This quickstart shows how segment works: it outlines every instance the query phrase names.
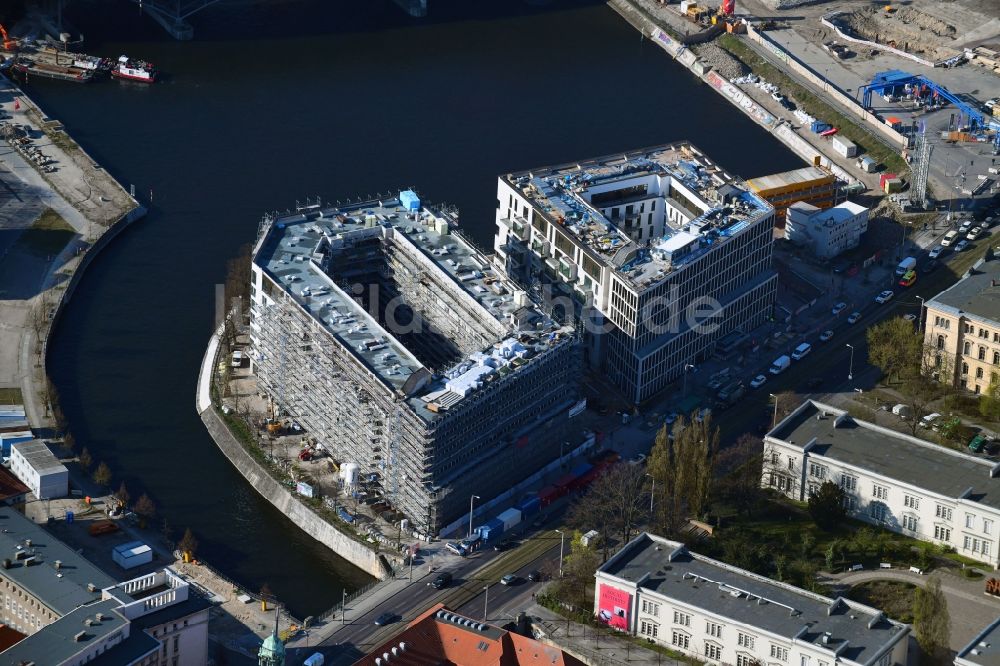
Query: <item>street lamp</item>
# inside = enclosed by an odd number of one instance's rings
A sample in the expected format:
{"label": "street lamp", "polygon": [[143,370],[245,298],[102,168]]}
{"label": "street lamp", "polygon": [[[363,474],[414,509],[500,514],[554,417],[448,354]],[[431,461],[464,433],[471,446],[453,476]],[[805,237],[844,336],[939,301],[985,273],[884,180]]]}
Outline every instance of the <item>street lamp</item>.
{"label": "street lamp", "polygon": [[489,585],[488,584],[484,587],[485,593],[484,612],[483,623],[487,622],[488,608],[488,595]]}
{"label": "street lamp", "polygon": [[342,614],[342,626],[346,624],[346,588],[342,588],[342,604],[341,608]]}
{"label": "street lamp", "polygon": [[848,343],[845,346],[851,349],[850,358],[849,370],[848,379],[849,381],[853,379],[853,362],[854,350],[854,346]]}
{"label": "street lamp", "polygon": [[772,430],[776,425],[777,414],[778,408],[778,396],[770,392],[769,396],[773,399],[774,403],[774,411],[772,421]]}
{"label": "street lamp", "polygon": [[564,533],[560,530],[556,529],[555,531],[560,534],[560,545],[559,568],[559,578],[562,579],[563,567],[564,539]]}
{"label": "street lamp", "polygon": [[917,295],[916,298],[920,300],[920,308],[918,316],[918,332],[922,333],[923,329],[923,314],[925,306],[925,301],[924,297]]}
{"label": "street lamp", "polygon": [[654,507],[655,485],[655,478],[652,474],[646,473],[645,476],[650,477],[652,480],[650,496],[650,513],[652,514]]}
{"label": "street lamp", "polygon": [[471,495],[470,500],[469,525],[468,536],[471,540],[473,518],[473,505],[475,499],[481,499],[481,496]]}
{"label": "street lamp", "polygon": [[686,397],[686,389],[688,369],[690,368],[694,368],[695,366],[691,364],[685,364],[683,371],[683,382],[682,397]]}

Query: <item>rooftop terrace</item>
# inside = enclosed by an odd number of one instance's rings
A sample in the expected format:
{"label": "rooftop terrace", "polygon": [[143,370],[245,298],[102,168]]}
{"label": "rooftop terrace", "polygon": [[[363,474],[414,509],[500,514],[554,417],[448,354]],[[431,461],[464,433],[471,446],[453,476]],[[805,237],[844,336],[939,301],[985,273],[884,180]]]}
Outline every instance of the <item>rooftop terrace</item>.
{"label": "rooftop terrace", "polygon": [[[487,259],[456,232],[457,219],[453,215],[428,208],[409,209],[397,198],[385,201],[370,201],[342,208],[309,208],[275,219],[258,244],[253,261],[332,335],[336,337],[386,385],[408,396],[411,407],[429,421],[485,383],[515,370],[530,359],[572,335],[574,329],[560,326],[533,308],[526,295],[504,276],[495,271]],[[367,309],[336,280],[343,247],[375,240],[393,246],[393,251],[404,252],[449,287],[449,294],[466,305],[468,311],[478,313],[477,323],[492,333],[493,344],[440,369],[429,368]]]}
{"label": "rooftop terrace", "polygon": [[[744,230],[754,221],[766,215],[772,207],[747,188],[741,180],[722,169],[691,144],[683,142],[574,163],[508,174],[504,177],[508,184],[517,189],[552,222],[568,230],[575,243],[594,259],[612,268],[637,287],[646,287]],[[687,219],[675,222],[664,217],[660,237],[641,242],[634,241],[622,227],[623,219],[610,219],[599,209],[624,205],[656,199],[659,213],[665,212],[664,200],[684,211]]]}
{"label": "rooftop terrace", "polygon": [[839,659],[865,664],[884,647],[906,633],[906,626],[887,619],[879,610],[841,599],[831,599],[689,552],[683,544],[643,533],[600,568],[599,572],[636,584],[642,588],[734,620],[755,626],[783,637],[817,645],[838,653]]}
{"label": "rooftop terrace", "polygon": [[809,446],[810,455],[827,458],[879,474],[891,479],[953,499],[961,498],[1000,510],[1000,479],[993,476],[997,467],[994,462],[945,448],[935,444],[854,418],[842,410],[811,400],[806,402],[774,428],[766,437],[792,443],[799,447]]}

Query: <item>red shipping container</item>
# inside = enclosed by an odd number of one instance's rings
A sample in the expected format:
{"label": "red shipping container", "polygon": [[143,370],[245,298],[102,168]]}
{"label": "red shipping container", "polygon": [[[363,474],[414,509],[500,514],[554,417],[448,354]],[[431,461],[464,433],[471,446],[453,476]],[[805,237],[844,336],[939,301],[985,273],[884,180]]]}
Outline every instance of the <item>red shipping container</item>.
{"label": "red shipping container", "polygon": [[891,179],[896,178],[897,174],[893,173],[884,173],[880,175],[880,189],[884,191],[885,187],[885,182]]}

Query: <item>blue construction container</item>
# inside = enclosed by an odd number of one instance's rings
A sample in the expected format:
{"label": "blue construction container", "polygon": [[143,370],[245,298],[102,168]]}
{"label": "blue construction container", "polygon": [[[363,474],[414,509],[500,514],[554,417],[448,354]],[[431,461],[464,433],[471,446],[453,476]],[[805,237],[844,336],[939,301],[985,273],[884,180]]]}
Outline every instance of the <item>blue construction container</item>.
{"label": "blue construction container", "polygon": [[497,540],[504,533],[504,526],[502,521],[498,519],[492,519],[485,524],[477,528],[480,536],[483,540],[488,542]]}
{"label": "blue construction container", "polygon": [[541,507],[541,500],[536,496],[523,500],[518,506],[524,516],[529,516],[538,512]]}
{"label": "blue construction container", "polygon": [[814,133],[820,133],[829,129],[831,129],[831,125],[827,123],[820,121],[813,121],[810,126],[811,131]]}
{"label": "blue construction container", "polygon": [[405,190],[399,192],[399,200],[402,206],[407,210],[412,212],[416,212],[420,210],[420,200],[418,195],[411,190]]}

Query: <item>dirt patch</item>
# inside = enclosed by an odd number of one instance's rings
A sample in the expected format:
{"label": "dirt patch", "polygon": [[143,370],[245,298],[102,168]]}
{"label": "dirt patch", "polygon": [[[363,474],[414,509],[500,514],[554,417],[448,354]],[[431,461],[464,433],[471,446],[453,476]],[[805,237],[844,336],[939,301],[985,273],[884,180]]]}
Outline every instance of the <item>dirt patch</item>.
{"label": "dirt patch", "polygon": [[936,61],[948,58],[958,54],[952,43],[957,39],[958,31],[955,25],[912,7],[903,7],[890,13],[885,12],[882,7],[867,7],[839,17],[840,26],[848,33],[860,38],[902,50],[927,59]]}
{"label": "dirt patch", "polygon": [[890,617],[901,622],[912,623],[913,619],[912,611],[916,586],[908,583],[892,581],[873,581],[860,584],[850,589],[847,595],[849,599],[883,610]]}

